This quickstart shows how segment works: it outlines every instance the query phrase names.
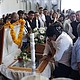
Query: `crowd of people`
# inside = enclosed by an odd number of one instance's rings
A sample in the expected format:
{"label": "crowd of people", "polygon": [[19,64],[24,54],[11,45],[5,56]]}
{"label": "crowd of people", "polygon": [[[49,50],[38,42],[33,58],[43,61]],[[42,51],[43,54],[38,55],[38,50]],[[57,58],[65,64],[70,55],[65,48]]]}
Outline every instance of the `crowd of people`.
{"label": "crowd of people", "polygon": [[[48,55],[50,51],[54,56],[53,59],[52,59],[55,65],[55,70],[54,70],[52,75],[55,77],[65,77],[70,78],[76,80],[80,80],[80,23],[79,25],[80,21],[80,11],[75,12],[70,10],[67,10],[65,15],[64,11],[64,9],[61,13],[59,9],[57,11],[53,10],[49,11],[47,9],[43,9],[43,7],[40,7],[38,12],[30,11],[27,13],[23,12],[25,11],[19,10],[18,12],[14,12],[5,16],[4,14],[0,20],[0,24],[1,26],[5,24],[7,21],[11,21],[9,22],[13,23],[20,19],[24,19],[26,21],[25,26],[25,35],[22,40],[22,44],[23,42],[21,49],[24,49],[26,46],[28,42],[28,39],[29,35],[35,27],[39,28],[41,27],[45,27],[47,28],[46,33],[46,45],[44,51],[42,60],[47,58],[47,54]],[[56,51],[55,55],[53,52],[53,49],[57,50]]]}

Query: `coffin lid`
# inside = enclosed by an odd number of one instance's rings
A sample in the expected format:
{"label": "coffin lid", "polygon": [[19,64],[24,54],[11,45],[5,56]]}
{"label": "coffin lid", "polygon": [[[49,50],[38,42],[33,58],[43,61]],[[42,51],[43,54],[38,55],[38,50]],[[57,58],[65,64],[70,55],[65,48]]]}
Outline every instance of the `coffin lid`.
{"label": "coffin lid", "polygon": [[[15,43],[13,43],[12,39],[10,34],[10,31],[9,28],[8,28],[9,26],[6,27],[4,26],[0,28],[0,65],[3,63],[3,64],[5,64],[6,66],[9,66],[9,64],[11,64],[11,61],[13,61],[14,60],[15,55],[18,55],[21,51]],[[9,43],[10,46],[7,45]],[[16,28],[16,30],[19,30]],[[8,50],[11,50],[11,51],[8,51]],[[8,40],[11,39],[10,41]],[[14,47],[16,47],[14,48]],[[8,54],[6,55],[6,54]],[[10,36],[10,37],[9,36]],[[8,39],[9,38],[9,39]],[[15,50],[14,49],[15,49]],[[11,54],[10,54],[11,53]],[[15,53],[15,54],[14,54]]]}
{"label": "coffin lid", "polygon": [[4,39],[4,27],[1,27],[0,30],[0,65],[2,62],[2,57],[3,51]]}

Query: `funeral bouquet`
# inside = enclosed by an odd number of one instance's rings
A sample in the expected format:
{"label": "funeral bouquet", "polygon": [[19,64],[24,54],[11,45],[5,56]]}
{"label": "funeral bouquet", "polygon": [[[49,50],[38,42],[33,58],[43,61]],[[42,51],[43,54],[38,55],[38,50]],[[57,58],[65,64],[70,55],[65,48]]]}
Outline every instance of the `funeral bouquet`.
{"label": "funeral bouquet", "polygon": [[31,61],[31,53],[26,51],[26,50],[28,46],[26,48],[22,50],[20,54],[19,54],[17,58],[19,62],[23,62],[22,61],[24,62]]}
{"label": "funeral bouquet", "polygon": [[39,43],[43,44],[45,41],[45,36],[46,28],[45,27],[41,27],[39,28],[34,28],[33,31],[35,39],[35,43]]}
{"label": "funeral bouquet", "polygon": [[27,53],[21,52],[19,56],[17,58],[19,62],[23,61],[27,61],[25,62],[30,61],[31,61],[31,58],[29,53]]}

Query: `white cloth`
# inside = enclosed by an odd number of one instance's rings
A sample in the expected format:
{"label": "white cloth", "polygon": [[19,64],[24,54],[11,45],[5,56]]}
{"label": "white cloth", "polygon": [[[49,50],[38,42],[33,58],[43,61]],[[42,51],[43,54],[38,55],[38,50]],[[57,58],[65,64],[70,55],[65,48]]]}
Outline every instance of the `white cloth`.
{"label": "white cloth", "polygon": [[38,25],[38,19],[36,19],[36,27],[39,28]]}
{"label": "white cloth", "polygon": [[[63,28],[65,31],[66,27],[66,24],[70,24],[71,22],[71,20],[69,19],[67,20],[65,20],[63,24]],[[69,32],[73,33],[72,32],[72,27],[71,26],[68,28]]]}
{"label": "white cloth", "polygon": [[72,33],[72,28],[70,22],[71,24],[71,20],[69,19],[67,20],[65,20],[63,24],[63,28],[69,35],[73,40],[75,37]]}
{"label": "white cloth", "polygon": [[49,80],[49,79],[45,77],[40,75],[41,74],[36,74],[34,75],[28,76],[21,79],[22,80]]}
{"label": "white cloth", "polygon": [[[12,52],[16,52],[14,51],[18,50],[18,45],[17,45],[14,43],[10,34],[10,29],[8,28],[6,29],[5,30],[4,39],[3,52],[3,58],[1,59],[5,59],[5,55],[6,56],[12,53]],[[14,28],[16,32],[16,37],[18,37],[18,33],[20,28],[17,28],[21,25],[16,25],[18,26],[14,26],[16,27]],[[2,61],[3,63],[3,60]]]}
{"label": "white cloth", "polygon": [[[61,59],[66,50],[71,46],[72,46],[73,43],[72,40],[68,34],[64,32],[62,32],[62,33],[57,39],[54,43],[52,40],[53,45],[56,50],[56,52],[54,56],[55,61],[58,61],[58,63]],[[47,44],[49,43],[46,43],[46,47],[45,48],[43,56],[44,55],[48,55],[49,51],[51,51],[51,49],[49,45]]]}
{"label": "white cloth", "polygon": [[[32,72],[22,71],[18,70],[18,71],[10,69],[5,65],[3,64],[1,65],[0,66],[0,71],[3,75],[12,80],[21,80],[23,77],[32,75]],[[51,75],[48,73],[52,73],[51,72],[49,65],[48,65],[45,70],[41,73],[39,74],[42,76],[47,77],[45,78],[50,78]]]}
{"label": "white cloth", "polygon": [[29,29],[31,27],[28,21],[27,20],[27,25]]}
{"label": "white cloth", "polygon": [[39,15],[39,18],[41,27],[44,27],[45,20],[46,22],[45,16],[46,15],[43,14]]}
{"label": "white cloth", "polygon": [[[7,67],[9,63],[10,65],[13,60],[14,62],[14,57],[18,55],[19,55],[20,51],[20,48],[19,50],[18,45],[16,45],[13,41],[10,33],[10,29],[8,27],[6,30],[5,28],[4,40],[3,49],[2,62],[2,63],[6,64]],[[18,25],[14,27],[14,28],[16,32],[16,37],[18,37],[18,33],[20,28],[19,26],[21,25]]]}
{"label": "white cloth", "polygon": [[49,63],[41,74],[41,75],[46,77],[49,78],[51,77],[51,68],[50,63]]}
{"label": "white cloth", "polygon": [[32,74],[31,72],[21,71],[17,70],[19,71],[15,71],[6,67],[7,66],[3,64],[1,65],[0,66],[0,71],[3,75],[12,80],[21,80],[24,76],[28,76]]}
{"label": "white cloth", "polygon": [[23,35],[22,42],[27,42],[27,36],[26,36],[28,32],[28,31],[24,26],[24,31]]}

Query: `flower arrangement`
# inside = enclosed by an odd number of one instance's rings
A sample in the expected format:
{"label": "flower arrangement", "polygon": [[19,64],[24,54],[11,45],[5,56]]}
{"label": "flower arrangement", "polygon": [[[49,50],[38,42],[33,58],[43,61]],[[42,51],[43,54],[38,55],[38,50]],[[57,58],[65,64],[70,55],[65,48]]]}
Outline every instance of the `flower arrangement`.
{"label": "flower arrangement", "polygon": [[[31,62],[31,54],[30,53],[22,52],[21,52],[17,58],[19,66],[22,67],[27,67],[27,63],[32,63]],[[29,65],[30,64],[28,64],[28,65]]]}
{"label": "flower arrangement", "polygon": [[27,50],[29,47],[29,45],[28,45],[23,49],[22,50],[18,56],[16,56],[16,60],[17,60],[19,65],[17,66],[24,67],[28,67],[26,66],[30,64],[27,63],[31,63],[31,52]]}
{"label": "flower arrangement", "polygon": [[[12,37],[14,43],[18,45],[20,45],[22,40],[24,27],[25,21],[21,19],[12,24],[9,22],[8,22],[3,26],[9,26],[10,30],[10,33]],[[14,29],[14,26],[17,24],[21,24],[20,29],[18,36],[18,38],[16,38],[16,33]]]}
{"label": "flower arrangement", "polygon": [[43,44],[45,40],[45,36],[46,28],[45,27],[41,27],[39,28],[34,28],[33,31],[35,38],[35,43],[39,43]]}
{"label": "flower arrangement", "polygon": [[29,54],[31,53],[21,52],[19,56],[17,58],[19,62],[23,62],[22,61],[24,62],[31,61],[31,54]]}

